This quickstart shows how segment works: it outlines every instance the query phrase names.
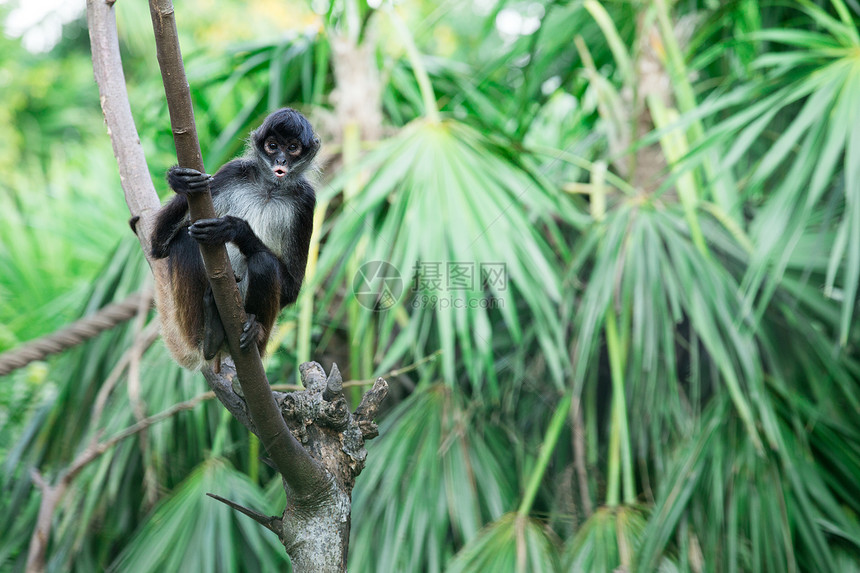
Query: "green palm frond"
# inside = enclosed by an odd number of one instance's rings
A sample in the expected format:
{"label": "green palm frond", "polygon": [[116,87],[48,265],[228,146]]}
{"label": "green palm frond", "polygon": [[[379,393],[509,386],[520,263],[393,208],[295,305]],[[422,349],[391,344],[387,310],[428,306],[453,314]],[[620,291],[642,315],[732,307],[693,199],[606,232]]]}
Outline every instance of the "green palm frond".
{"label": "green palm frond", "polygon": [[537,521],[514,513],[508,513],[486,527],[475,540],[462,549],[445,569],[446,573],[465,573],[479,571],[551,573],[560,571],[556,546],[557,542],[547,528]]}
{"label": "green palm frond", "polygon": [[[637,570],[651,570],[675,534],[681,531],[696,536],[696,545],[710,571],[836,571],[832,539],[837,538],[849,544],[855,552],[860,550],[857,519],[839,509],[838,495],[857,496],[856,492],[840,492],[832,489],[810,461],[808,449],[795,436],[792,420],[779,419],[778,426],[784,448],[761,455],[731,412],[726,399],[717,399],[704,413],[702,424],[678,451],[645,532],[637,559]],[[831,427],[821,431],[841,453],[851,448]]]}
{"label": "green palm frond", "polygon": [[[7,188],[29,189],[24,193],[0,192],[0,211],[3,215],[0,233],[0,352],[16,344],[49,333],[74,319],[91,287],[91,275],[98,272],[104,261],[106,245],[114,245],[118,236],[129,232],[124,220],[128,214],[120,194],[109,192],[120,187],[113,159],[105,155],[109,147],[51,150],[43,166],[31,159],[4,176]],[[92,209],[97,204],[104,221],[98,224],[79,214]],[[102,181],[100,186],[91,185],[94,179]],[[9,337],[4,339],[2,331]]]}
{"label": "green palm frond", "polygon": [[[164,488],[172,488],[186,477],[201,461],[209,458],[215,435],[222,435],[221,449],[230,452],[247,440],[247,434],[224,417],[224,410],[212,400],[148,428],[144,443],[139,435],[122,442],[83,469],[71,485],[77,494],[68,496],[58,510],[52,535],[52,555],[57,568],[64,569],[76,563],[80,571],[104,568],[109,554],[98,548],[104,544],[111,545],[124,539]],[[49,481],[97,436],[104,440],[137,422],[130,401],[127,372],[118,378],[110,392],[98,398],[110,374],[134,342],[135,331],[128,322],[48,361],[39,404],[22,429],[6,418],[0,426],[0,439],[10,450],[3,461],[2,488],[12,494],[4,496],[3,509],[20,516],[15,523],[4,524],[0,552],[15,553],[12,540],[23,525],[30,531],[35,524],[38,494],[25,468],[36,467]],[[148,367],[141,369],[140,394],[147,415],[156,414],[206,391],[206,384],[194,373],[183,371],[171,360],[161,342],[156,342],[141,358]],[[141,288],[149,272],[136,240],[129,234],[109,257],[83,310],[84,316]],[[102,398],[105,406],[100,416],[94,417],[94,406]]]}
{"label": "green palm frond", "polygon": [[440,571],[459,547],[475,539],[484,523],[497,519],[516,503],[515,476],[507,474],[502,460],[510,456],[510,443],[497,428],[479,423],[480,418],[465,407],[463,396],[443,385],[433,385],[417,392],[399,405],[380,426],[380,437],[369,446],[369,459],[373,460],[358,479],[354,493],[353,522],[374,525],[353,528],[350,546],[349,571]]}
{"label": "green palm frond", "polygon": [[[594,232],[602,236],[590,267],[578,271],[589,274],[588,283],[575,317],[579,341],[576,348],[574,376],[577,384],[583,384],[588,368],[593,364],[607,313],[618,314],[618,328],[626,349],[627,363],[624,374],[631,403],[635,405],[631,418],[631,434],[650,437],[650,447],[660,448],[667,432],[682,431],[708,392],[728,390],[754,442],[759,442],[759,423],[769,442],[774,440],[772,414],[766,404],[756,404],[750,397],[761,394],[764,380],[759,354],[742,313],[737,282],[717,259],[703,257],[685,231],[679,212],[657,206],[636,206],[632,203],[616,208]],[[706,351],[704,363],[696,361],[690,365],[690,386],[679,386],[678,359],[676,347],[679,343],[686,347],[701,344]]]}
{"label": "green palm frond", "polygon": [[[765,81],[755,78],[709,103],[719,109],[728,104],[732,111],[710,128],[698,149],[722,148],[719,170],[722,174],[732,169],[741,171],[745,197],[762,202],[748,228],[754,250],[743,284],[747,308],[754,309],[757,319],[764,313],[778,285],[792,269],[794,249],[809,236],[835,232],[836,238],[827,256],[828,268],[824,289],[842,305],[838,337],[842,345],[848,343],[860,277],[860,165],[856,159],[860,154],[860,118],[855,95],[860,88],[860,45],[856,29],[833,17],[812,3],[800,3],[802,9],[819,27],[812,30],[764,29],[751,34],[748,40],[769,43],[780,48],[759,56],[752,64],[764,75]],[[831,220],[815,225],[816,211],[829,204]],[[745,107],[735,107],[742,98]]]}
{"label": "green palm frond", "polygon": [[[410,326],[400,334],[415,340],[430,328],[435,333],[427,348],[443,348],[443,372],[447,381],[455,381],[455,356],[462,352],[467,373],[475,385],[485,378],[492,356],[494,333],[491,324],[500,322],[517,341],[526,310],[536,328],[538,341],[556,380],[560,380],[564,360],[560,354],[560,335],[553,305],[561,298],[556,246],[548,238],[556,224],[551,217],[560,213],[572,224],[580,224],[585,220],[537,174],[511,156],[510,152],[464,124],[449,120],[438,123],[417,121],[370,153],[361,166],[373,174],[356,198],[347,201],[328,232],[319,268],[339,273],[342,253],[353,253],[363,261],[385,260],[399,270],[407,293],[398,305],[411,309]],[[467,285],[460,288],[447,281],[449,265],[462,265],[469,272]],[[388,346],[396,313],[389,312],[381,317],[380,347]],[[440,272],[439,281],[411,280],[426,267]],[[481,273],[489,264],[501,270],[500,280],[483,280]],[[389,351],[386,357],[388,364],[403,356]],[[365,311],[362,319],[366,324],[374,314]],[[342,183],[333,185],[326,193],[337,191]],[[396,348],[409,348],[394,342]]]}
{"label": "green palm frond", "polygon": [[172,571],[208,571],[217,572],[286,570],[290,562],[276,536],[252,520],[206,494],[214,493],[241,505],[261,512],[275,513],[281,509],[269,509],[262,491],[242,473],[237,471],[221,460],[214,459],[204,463],[156,507],[108,570],[149,572]]}
{"label": "green palm frond", "polygon": [[579,528],[576,535],[568,541],[562,557],[564,566],[561,571],[602,571],[631,570],[633,559],[637,553],[647,526],[647,516],[638,508],[621,506],[613,508],[600,508]]}

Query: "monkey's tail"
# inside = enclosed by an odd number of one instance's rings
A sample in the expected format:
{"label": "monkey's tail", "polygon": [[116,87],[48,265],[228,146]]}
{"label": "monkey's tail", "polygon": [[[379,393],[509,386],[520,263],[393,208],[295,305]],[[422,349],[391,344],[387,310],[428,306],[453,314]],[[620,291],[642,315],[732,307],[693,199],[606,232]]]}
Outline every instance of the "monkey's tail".
{"label": "monkey's tail", "polygon": [[180,230],[171,242],[169,248],[167,281],[156,279],[156,306],[161,320],[162,334],[165,344],[173,358],[183,367],[192,370],[199,370],[206,362],[202,352],[203,312],[203,297],[208,283],[198,245],[184,230]]}

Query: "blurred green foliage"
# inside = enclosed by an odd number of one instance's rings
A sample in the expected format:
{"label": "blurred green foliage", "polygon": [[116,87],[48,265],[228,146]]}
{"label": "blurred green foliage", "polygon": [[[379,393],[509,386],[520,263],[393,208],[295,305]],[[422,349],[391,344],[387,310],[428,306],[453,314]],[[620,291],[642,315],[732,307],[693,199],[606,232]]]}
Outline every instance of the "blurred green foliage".
{"label": "blurred green foliage", "polygon": [[[220,2],[197,0],[175,6],[205,162],[210,171],[241,152],[248,132],[273,108],[289,104],[309,114],[324,139],[319,255],[298,306],[285,310],[267,367],[272,383],[294,381],[299,350],[362,379],[418,362],[418,367],[394,376],[387,409],[354,493],[350,571],[851,571],[860,568],[860,417],[857,311],[860,241],[860,11],[855,1],[530,2],[408,3],[397,10],[354,2]],[[149,272],[128,226],[117,170],[99,108],[83,18],[65,26],[62,40],[47,53],[29,53],[16,38],[0,36],[0,352],[12,348],[140,289]],[[184,569],[206,571],[268,570],[286,564],[273,535],[202,495],[209,490],[273,515],[284,509],[280,480],[258,460],[259,445],[214,402],[206,401],[119,444],[77,475],[53,520],[49,571]],[[40,500],[29,471],[54,479],[95,437],[108,437],[136,422],[135,408],[152,416],[205,391],[202,377],[178,370],[158,343],[144,352],[139,379],[118,368],[152,314],[0,379],[0,514],[0,571],[22,571]],[[146,4],[119,2],[116,11],[131,105],[156,188],[166,195],[163,173],[175,160]],[[381,139],[366,140],[338,115],[336,49],[345,37],[367,47],[380,91]],[[398,270],[403,291],[375,313],[352,295],[356,271],[370,261],[387,261]],[[452,265],[502,264],[505,282],[477,282],[458,290],[419,273]]]}

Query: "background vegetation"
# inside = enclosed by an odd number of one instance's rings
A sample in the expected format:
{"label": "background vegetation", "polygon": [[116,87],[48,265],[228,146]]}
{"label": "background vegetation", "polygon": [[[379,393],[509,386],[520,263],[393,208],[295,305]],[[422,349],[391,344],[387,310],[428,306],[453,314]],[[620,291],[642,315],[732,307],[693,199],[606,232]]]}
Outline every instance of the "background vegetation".
{"label": "background vegetation", "polygon": [[[211,170],[241,151],[245,135],[270,109],[289,104],[310,115],[326,146],[319,187],[320,245],[300,304],[284,311],[268,368],[272,382],[294,382],[297,360],[335,361],[356,381],[417,363],[416,368],[392,376],[388,409],[354,492],[350,571],[860,571],[860,418],[857,307],[860,247],[860,5],[855,0],[767,2],[757,0],[612,2],[412,2],[397,8],[350,2],[217,2],[193,0],[175,6],[206,164]],[[51,331],[145,286],[149,272],[128,227],[116,167],[102,122],[82,11],[63,25],[60,41],[36,53],[26,37],[0,36],[0,352]],[[258,446],[217,404],[206,401],[124,441],[76,476],[55,517],[48,566],[51,571],[272,570],[287,560],[273,535],[203,495],[208,490],[267,513],[281,512],[280,484],[258,458]],[[90,443],[206,391],[202,378],[179,370],[158,343],[145,351],[139,373],[110,374],[145,332],[146,315],[59,356],[0,378],[0,570],[22,570],[41,497],[30,479],[34,467],[50,481]],[[163,172],[175,160],[145,3],[116,4],[131,102],[156,186],[166,194]],[[356,271],[370,261],[387,261],[399,271],[403,293],[386,311],[372,312],[352,296]],[[505,280],[451,286],[448,268],[503,264]],[[13,20],[15,5],[2,4],[0,12]]]}

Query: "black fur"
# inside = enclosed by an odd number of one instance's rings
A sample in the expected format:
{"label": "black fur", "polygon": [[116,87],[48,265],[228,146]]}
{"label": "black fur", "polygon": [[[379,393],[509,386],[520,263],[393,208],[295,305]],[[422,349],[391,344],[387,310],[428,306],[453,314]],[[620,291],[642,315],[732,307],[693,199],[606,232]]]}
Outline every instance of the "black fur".
{"label": "black fur", "polygon": [[211,288],[211,285],[207,285],[203,299],[203,316],[204,332],[202,344],[204,358],[208,361],[214,358],[225,343],[226,337],[220,318]]}
{"label": "black fur", "polygon": [[136,216],[132,216],[129,220],[129,225],[134,234],[137,235],[137,225],[140,219],[140,216],[134,215]]}
{"label": "black fur", "polygon": [[319,143],[309,122],[297,111],[290,108],[284,108],[269,115],[258,129],[253,132],[253,138],[255,145],[259,146],[264,137],[272,133],[284,139],[297,138],[305,149],[311,148],[314,144],[318,147]]}
{"label": "black fur", "polygon": [[[168,258],[171,278],[170,290],[175,298],[179,325],[187,343],[201,350],[207,360],[216,355],[223,343],[223,327],[212,302],[197,243],[235,245],[231,260],[240,266],[237,277],[244,292],[245,309],[249,317],[240,338],[244,349],[256,342],[262,354],[274,323],[281,308],[296,301],[303,280],[312,228],[316,193],[303,175],[319,148],[319,141],[308,121],[297,111],[286,108],[269,115],[260,127],[251,134],[251,144],[247,156],[226,163],[214,176],[175,166],[168,171],[168,182],[177,195],[160,210],[151,239],[153,258]],[[219,218],[189,222],[186,194],[204,191],[209,185]]]}

